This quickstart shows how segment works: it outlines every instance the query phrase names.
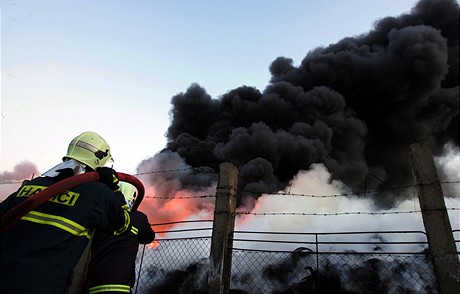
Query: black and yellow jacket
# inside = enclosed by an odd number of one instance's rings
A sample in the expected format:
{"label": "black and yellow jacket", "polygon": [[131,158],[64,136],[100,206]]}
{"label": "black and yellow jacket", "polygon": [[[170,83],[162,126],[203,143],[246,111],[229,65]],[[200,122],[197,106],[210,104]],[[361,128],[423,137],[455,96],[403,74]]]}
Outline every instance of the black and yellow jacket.
{"label": "black and yellow jacket", "polygon": [[132,226],[130,230],[118,236],[100,231],[96,230],[92,241],[91,254],[91,260],[88,268],[87,283],[86,289],[90,293],[129,293],[135,282],[135,263],[139,245],[151,243],[155,237],[155,233],[149,224],[147,216],[143,213],[138,211],[131,212],[131,222]]}
{"label": "black and yellow jacket", "polygon": [[[123,195],[119,192],[114,192],[101,182],[90,182],[78,186],[56,196],[23,217],[2,234],[0,242],[1,246],[0,267],[0,292],[4,294],[13,293],[20,293],[24,294],[33,293],[60,294],[67,293],[72,279],[72,272],[88,242],[91,234],[94,229],[119,235],[130,228],[130,216]],[[22,186],[19,190],[0,203],[0,211],[2,216],[18,204],[34,194],[59,181],[59,178],[39,177]]]}

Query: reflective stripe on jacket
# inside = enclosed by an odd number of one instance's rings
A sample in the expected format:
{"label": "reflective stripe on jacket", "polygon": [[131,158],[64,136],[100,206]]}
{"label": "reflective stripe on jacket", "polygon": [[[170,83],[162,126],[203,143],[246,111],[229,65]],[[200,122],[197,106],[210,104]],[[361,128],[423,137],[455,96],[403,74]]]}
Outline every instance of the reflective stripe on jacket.
{"label": "reflective stripe on jacket", "polygon": [[106,284],[108,285],[102,285],[93,287],[89,289],[89,294],[99,293],[110,292],[131,293],[131,287],[128,285],[110,284]]}
{"label": "reflective stripe on jacket", "polygon": [[31,211],[21,219],[41,224],[55,226],[76,236],[84,236],[90,239],[90,234],[88,229],[69,219],[62,217],[54,215],[39,212],[35,211]]}

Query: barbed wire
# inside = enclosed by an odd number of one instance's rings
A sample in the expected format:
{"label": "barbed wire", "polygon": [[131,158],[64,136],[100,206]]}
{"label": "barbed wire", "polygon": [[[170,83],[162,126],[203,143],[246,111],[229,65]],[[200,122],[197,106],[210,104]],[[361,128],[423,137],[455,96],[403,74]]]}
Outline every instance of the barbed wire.
{"label": "barbed wire", "polygon": [[195,195],[193,196],[184,196],[170,197],[152,196],[146,196],[143,198],[158,199],[170,199],[168,200],[177,199],[188,199],[205,198],[214,198],[217,196],[213,195]]}
{"label": "barbed wire", "polygon": [[213,220],[211,219],[207,220],[188,220],[174,221],[162,223],[152,223],[149,225],[154,226],[159,226],[170,225],[182,223],[191,223],[208,222],[213,222]]}
{"label": "barbed wire", "polygon": [[[167,173],[180,172],[193,169],[192,167],[188,167],[188,168],[175,169],[165,170],[161,170],[151,171],[133,174],[135,176],[145,175],[149,174],[162,173]],[[0,185],[16,184],[20,184],[27,178],[25,178],[21,180],[4,180],[4,182],[1,182]],[[37,177],[41,176],[42,175],[38,175]]]}
{"label": "barbed wire", "polygon": [[[323,213],[315,213],[293,212],[234,212],[235,215],[243,215],[266,216],[332,216],[355,215],[388,215],[409,214],[422,213],[423,210],[410,210],[408,211],[397,211],[375,212],[364,212],[360,211],[350,212]],[[151,223],[150,226],[157,226],[172,225],[184,223],[209,222],[213,222],[212,218],[207,220],[197,220],[181,221],[177,221],[162,223]],[[445,209],[448,211],[460,211],[460,208],[450,207]],[[217,211],[213,214],[229,214],[229,212],[225,211]],[[440,211],[444,209],[425,209],[424,211]]]}
{"label": "barbed wire", "polygon": [[5,181],[0,183],[0,185],[4,185],[17,184],[23,184],[21,183],[25,180],[17,181],[5,180]]}
{"label": "barbed wire", "polygon": [[186,168],[179,169],[163,170],[151,171],[139,173],[133,174],[136,176],[149,174],[162,173],[168,173],[179,172],[188,170],[192,170],[193,168],[191,167]]}
{"label": "barbed wire", "polygon": [[[135,176],[147,175],[151,174],[162,173],[170,173],[181,172],[189,170],[193,170],[193,167],[183,167],[185,168],[159,170],[149,171],[133,174]],[[0,185],[19,184],[23,182],[23,181],[27,179],[25,178],[21,180],[4,180],[4,182],[0,183]],[[443,184],[447,184],[460,183],[460,180],[456,180],[454,181],[442,181],[439,183]],[[410,185],[406,186],[403,186],[391,188],[388,189],[399,189],[412,186],[414,185]],[[365,193],[369,193],[378,192],[377,189],[376,191],[372,191],[362,192]],[[253,191],[246,191],[249,193],[257,193],[259,192]],[[37,175],[37,177],[41,176],[42,175]]]}
{"label": "barbed wire", "polygon": [[[279,192],[273,193],[261,193],[257,191],[244,190],[240,193],[246,194],[245,193],[261,195],[274,196],[279,195],[300,197],[321,198],[326,198],[347,197],[354,196],[371,194],[400,189],[417,187],[422,184],[412,184],[376,190],[360,192],[350,192],[338,194],[321,195],[298,193]],[[170,197],[154,196],[146,196],[143,198],[166,199],[183,199],[206,198],[215,197],[215,195],[195,195],[191,196]],[[183,168],[185,169],[169,170],[163,170],[148,172],[149,173],[176,172],[183,171],[191,168]],[[7,181],[0,183],[0,185],[17,184],[22,184],[23,181]],[[439,184],[456,184],[460,183],[460,180],[453,181],[440,181]],[[221,189],[225,189],[229,187],[216,187]],[[147,173],[134,174],[139,175],[147,174]]]}
{"label": "barbed wire", "polygon": [[[314,213],[292,212],[236,212],[233,214],[238,215],[243,215],[266,216],[289,216],[287,215],[294,216],[331,216],[354,215],[389,215],[406,214],[421,213],[423,210],[411,210],[407,211],[398,211],[376,212],[363,212],[359,211],[353,212],[347,212],[325,213]],[[460,208],[446,208],[446,210],[451,211],[459,211]],[[222,211],[216,211],[215,214],[227,214],[230,212]],[[443,209],[427,209],[423,211],[439,211]]]}
{"label": "barbed wire", "polygon": [[[285,192],[269,193],[263,193],[264,196],[290,196],[297,197],[320,198],[330,198],[347,197],[363,195],[382,192],[390,190],[405,188],[413,188],[419,185],[410,185],[408,186],[403,186],[386,189],[379,190],[369,191],[365,193],[364,192],[336,194],[324,195],[320,195],[297,193],[289,193]],[[152,199],[166,200],[179,199],[194,199],[215,198],[217,195],[207,194],[205,195],[179,196],[168,197],[158,196],[152,196],[147,195],[143,198]],[[460,183],[460,182],[447,182],[447,181],[442,184]],[[450,198],[456,198],[456,196],[444,196]]]}
{"label": "barbed wire", "polygon": [[[383,192],[393,190],[407,188],[413,188],[421,185],[418,184],[414,184],[412,185],[408,185],[389,188],[364,192],[359,192],[353,193],[349,192],[340,194],[320,195],[299,193],[278,192],[274,193],[262,193],[262,194],[266,196],[289,196],[298,197],[321,198],[329,198],[346,197],[364,195]],[[217,196],[215,195],[194,195],[192,196],[166,197],[158,196],[146,196],[143,198],[160,199],[184,199],[207,198],[212,198]],[[460,183],[460,181],[444,181],[440,184],[455,184]],[[241,194],[249,193],[256,194],[260,195],[261,193],[255,193],[257,192],[245,190]]]}
{"label": "barbed wire", "polygon": [[[303,197],[322,198],[326,198],[345,197],[371,194],[375,193],[379,193],[393,190],[409,188],[413,188],[422,185],[420,184],[412,184],[410,185],[406,185],[387,188],[376,190],[367,191],[359,192],[351,192],[338,194],[322,195],[307,194],[299,193],[289,193],[285,192],[269,193],[262,193],[268,195],[275,195],[298,196]],[[441,184],[455,184],[460,183],[460,179],[459,181],[446,181],[438,182]],[[245,190],[244,192],[256,194],[256,192],[254,191]]]}
{"label": "barbed wire", "polygon": [[[400,214],[420,213],[420,210],[413,210],[411,211],[376,212],[347,212],[325,213],[312,213],[290,212],[265,212],[261,213],[249,212],[237,212],[236,215],[291,215],[314,216],[329,216],[352,215],[377,215]],[[285,192],[269,193],[261,193],[267,196],[288,196],[299,197],[322,198],[327,198],[346,197],[371,194],[399,189],[413,188],[421,185],[419,184],[414,184],[412,185],[407,185],[377,190],[353,193],[348,193],[325,195],[319,195],[299,193],[289,193]],[[166,200],[177,199],[195,199],[214,198],[217,196],[208,194],[206,195],[180,196],[176,197],[146,196],[143,198],[154,199],[162,199]],[[179,172],[189,170],[192,168],[181,168],[183,169],[165,170],[159,170],[135,174],[140,175],[158,173]],[[448,180],[439,182],[441,184],[456,184],[460,183],[460,180]],[[23,181],[10,181],[8,182],[0,183],[0,185],[9,184],[19,184]],[[254,191],[243,191],[243,193],[251,193],[256,194]],[[446,210],[460,210],[457,208],[449,208]],[[220,189],[224,189],[227,187],[216,187]],[[223,213],[227,213],[225,212],[216,212],[216,214]]]}

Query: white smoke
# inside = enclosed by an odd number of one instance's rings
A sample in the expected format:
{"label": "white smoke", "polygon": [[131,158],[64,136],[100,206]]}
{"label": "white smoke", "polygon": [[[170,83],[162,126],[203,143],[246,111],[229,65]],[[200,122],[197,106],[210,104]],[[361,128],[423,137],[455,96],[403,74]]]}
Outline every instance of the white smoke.
{"label": "white smoke", "polygon": [[[322,164],[312,166],[311,171],[299,173],[293,181],[288,194],[264,195],[258,199],[252,213],[257,215],[242,216],[236,223],[236,230],[247,231],[320,233],[345,232],[383,231],[425,231],[415,187],[410,187],[399,192],[406,193],[404,200],[395,207],[387,210],[378,210],[371,199],[349,195],[347,189],[342,183],[335,181],[330,181],[330,175]],[[378,236],[372,234],[360,236],[363,238],[344,235],[321,236],[322,241],[333,240],[337,241],[354,238],[350,241],[370,241],[375,238],[390,241],[397,239],[401,240],[401,235],[389,234]],[[346,247],[336,245],[325,248],[321,251],[349,250],[364,251],[376,250],[372,244],[360,246]],[[460,229],[459,210],[448,210],[451,223],[453,230]],[[403,237],[405,241],[426,241],[424,234],[407,234]],[[460,197],[455,198],[445,198],[446,206],[450,208],[459,208]],[[263,235],[264,239],[277,240],[275,239],[285,240],[287,236]],[[268,212],[278,213],[293,212],[301,215],[263,215]],[[413,248],[403,248],[407,250],[422,251],[424,246],[417,245]],[[294,250],[296,245],[282,245],[283,249]],[[314,241],[314,236],[304,236],[303,240],[310,242]],[[260,248],[260,244],[248,244],[250,248]],[[279,245],[268,249],[280,249]],[[402,248],[391,248],[396,251]],[[460,185],[456,184],[456,191]]]}

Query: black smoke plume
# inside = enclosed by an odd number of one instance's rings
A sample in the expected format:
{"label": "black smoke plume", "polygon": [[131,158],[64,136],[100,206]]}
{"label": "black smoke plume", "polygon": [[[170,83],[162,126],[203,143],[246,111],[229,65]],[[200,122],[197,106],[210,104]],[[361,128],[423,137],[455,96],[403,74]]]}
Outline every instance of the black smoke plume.
{"label": "black smoke plume", "polygon": [[[381,190],[385,188],[409,184],[413,182],[407,154],[409,144],[419,141],[430,141],[436,155],[440,155],[447,143],[457,149],[459,145],[459,4],[453,0],[421,0],[410,13],[395,17],[386,17],[376,22],[372,30],[360,36],[344,38],[335,44],[317,48],[307,53],[299,66],[295,66],[291,58],[277,57],[270,66],[271,80],[263,92],[253,87],[242,86],[215,98],[210,97],[202,87],[196,84],[172,98],[171,124],[167,132],[168,143],[165,150],[176,152],[193,168],[212,168],[216,173],[220,162],[231,162],[239,168],[240,205],[246,195],[257,197],[263,193],[275,192],[286,188],[299,170],[308,170],[312,164],[323,163],[335,179],[342,181],[355,192],[362,192],[366,186]],[[377,204],[384,207],[392,206],[398,201],[392,193],[372,194]],[[366,181],[368,174],[373,175],[372,180]]]}

